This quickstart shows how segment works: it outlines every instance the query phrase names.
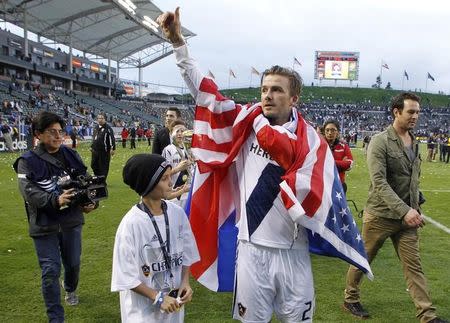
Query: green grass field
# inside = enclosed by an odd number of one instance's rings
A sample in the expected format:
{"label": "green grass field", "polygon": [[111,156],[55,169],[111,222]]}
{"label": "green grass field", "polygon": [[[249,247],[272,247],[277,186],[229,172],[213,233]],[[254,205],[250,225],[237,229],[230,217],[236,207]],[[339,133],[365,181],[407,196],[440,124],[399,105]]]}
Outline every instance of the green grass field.
{"label": "green grass field", "polygon": [[[116,229],[122,217],[131,206],[138,201],[138,196],[122,182],[122,167],[132,153],[150,151],[144,143],[139,143],[138,149],[133,151],[119,147],[112,161],[109,179],[109,199],[103,202],[98,210],[87,215],[83,233],[83,249],[81,275],[78,293],[80,297],[80,306],[66,308],[66,322],[119,322],[120,316],[118,293],[110,293],[112,251]],[[40,290],[40,272],[32,241],[27,232],[27,223],[22,199],[18,191],[16,175],[11,166],[18,154],[0,154],[0,322],[46,322],[44,305]],[[372,267],[375,277],[373,283],[365,279],[362,289],[363,303],[372,316],[371,322],[416,322],[414,306],[407,292],[400,264],[389,240],[377,257]],[[433,299],[440,316],[450,318],[450,254],[450,238],[447,233],[429,224],[421,232],[421,254],[424,270],[428,279]],[[339,260],[313,256],[313,265],[316,293],[316,303],[315,322],[358,322],[341,309],[347,264]],[[423,162],[421,185],[427,199],[424,209],[425,214],[450,228],[449,202],[450,198],[450,164]],[[231,322],[231,293],[212,293],[193,281],[194,299],[186,308],[185,322]],[[368,176],[362,149],[354,149],[355,166],[348,176],[349,196],[361,209],[367,196]],[[90,155],[85,145],[78,150],[88,166],[90,162]],[[356,219],[360,225],[362,219]]]}

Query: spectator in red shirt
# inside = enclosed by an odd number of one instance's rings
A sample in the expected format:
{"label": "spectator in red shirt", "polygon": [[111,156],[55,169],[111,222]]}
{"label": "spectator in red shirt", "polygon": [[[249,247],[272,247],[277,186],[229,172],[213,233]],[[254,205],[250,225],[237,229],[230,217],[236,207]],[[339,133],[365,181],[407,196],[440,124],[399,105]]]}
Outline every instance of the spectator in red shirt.
{"label": "spectator in red shirt", "polygon": [[151,139],[153,136],[153,132],[151,128],[148,128],[145,132],[145,136],[147,139],[149,148],[151,145]]}
{"label": "spectator in red shirt", "polygon": [[122,130],[121,135],[122,143],[122,147],[125,148],[126,148],[126,142],[129,135],[128,129],[125,126]]}
{"label": "spectator in red shirt", "polygon": [[138,138],[138,141],[141,141],[143,139],[144,135],[144,129],[140,126],[139,126],[136,133]]}
{"label": "spectator in red shirt", "polygon": [[345,182],[345,172],[349,170],[352,166],[353,162],[353,158],[349,146],[344,142],[339,140],[339,134],[340,128],[339,123],[335,120],[329,120],[324,123],[323,129],[325,138],[328,143],[333,155],[339,174],[339,176],[345,192],[347,191],[347,186]]}

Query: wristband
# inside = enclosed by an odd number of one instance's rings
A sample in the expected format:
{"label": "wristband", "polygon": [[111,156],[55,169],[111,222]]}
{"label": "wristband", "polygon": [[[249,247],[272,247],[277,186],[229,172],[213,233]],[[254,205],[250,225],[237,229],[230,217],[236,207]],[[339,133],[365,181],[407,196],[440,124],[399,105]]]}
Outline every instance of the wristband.
{"label": "wristband", "polygon": [[153,303],[154,306],[158,308],[160,308],[164,300],[164,298],[165,294],[161,291],[159,291],[155,298],[155,301]]}

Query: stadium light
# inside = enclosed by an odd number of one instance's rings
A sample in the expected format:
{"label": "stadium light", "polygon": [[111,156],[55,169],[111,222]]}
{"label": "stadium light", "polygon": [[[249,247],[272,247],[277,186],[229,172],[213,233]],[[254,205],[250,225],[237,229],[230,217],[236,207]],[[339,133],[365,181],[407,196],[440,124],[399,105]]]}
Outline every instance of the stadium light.
{"label": "stadium light", "polygon": [[118,4],[125,8],[127,11],[134,15],[136,14],[135,9],[138,7],[130,0],[118,0]]}
{"label": "stadium light", "polygon": [[149,17],[145,15],[143,17],[142,23],[153,30],[156,33],[158,30],[158,25],[154,20]]}

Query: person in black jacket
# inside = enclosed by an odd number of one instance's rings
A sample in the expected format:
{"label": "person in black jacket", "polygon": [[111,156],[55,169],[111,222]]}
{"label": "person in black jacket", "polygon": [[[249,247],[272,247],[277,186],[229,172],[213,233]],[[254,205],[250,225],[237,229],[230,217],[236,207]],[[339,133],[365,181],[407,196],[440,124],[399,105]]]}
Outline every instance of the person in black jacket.
{"label": "person in black jacket", "polygon": [[130,149],[136,149],[136,130],[134,124],[130,129]]}
{"label": "person in black jacket", "polygon": [[115,140],[114,133],[112,129],[106,122],[105,114],[98,114],[97,119],[98,125],[94,128],[93,138],[91,147],[92,157],[91,162],[91,166],[93,173],[97,176],[104,175],[106,180],[108,175],[111,156],[113,156],[116,148],[115,144]]}
{"label": "person in black jacket", "polygon": [[79,279],[81,248],[81,233],[84,220],[83,212],[87,213],[96,208],[95,203],[81,206],[71,202],[74,196],[74,189],[62,190],[58,184],[63,180],[71,179],[75,180],[78,175],[86,175],[86,168],[77,152],[63,145],[65,124],[61,117],[47,111],[41,113],[33,123],[33,132],[39,140],[39,144],[36,148],[25,153],[15,161],[13,166],[18,175],[19,189],[25,201],[25,205],[29,226],[29,234],[33,239],[37,256],[42,273],[42,291],[47,311],[49,322],[64,322],[64,311],[60,299],[60,282],[61,262],[64,267],[64,278],[62,282],[63,287],[66,292],[65,300],[68,305],[78,305],[78,298],[75,292],[77,288]]}
{"label": "person in black jacket", "polygon": [[152,149],[152,153],[161,155],[164,148],[171,144],[170,135],[169,136],[171,129],[170,125],[172,122],[181,118],[181,114],[178,108],[174,107],[170,107],[166,112],[165,119],[165,127],[159,130],[156,134],[153,142]]}

